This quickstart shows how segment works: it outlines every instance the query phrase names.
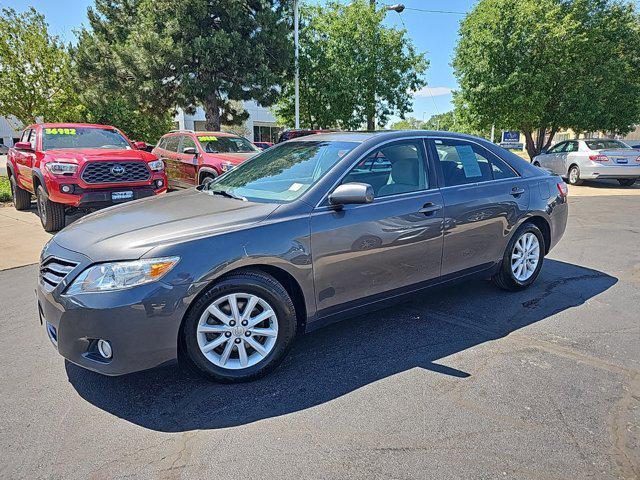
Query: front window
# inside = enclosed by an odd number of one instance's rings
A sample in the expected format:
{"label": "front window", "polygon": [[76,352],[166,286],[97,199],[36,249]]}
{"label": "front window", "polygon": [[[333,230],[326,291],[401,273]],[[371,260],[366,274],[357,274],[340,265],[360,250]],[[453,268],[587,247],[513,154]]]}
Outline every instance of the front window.
{"label": "front window", "polygon": [[624,143],[616,140],[587,140],[586,143],[589,149],[594,150],[617,149],[623,148],[627,149],[632,148]]}
{"label": "front window", "polygon": [[234,196],[243,197],[252,201],[259,201],[285,203],[297,199],[314,184],[345,155],[359,144],[352,142],[302,141],[282,144],[265,151],[240,165],[233,170],[208,184],[202,189],[212,193],[222,191]]}
{"label": "front window", "polygon": [[111,129],[88,127],[47,127],[43,129],[43,150],[62,149],[84,149],[88,148],[103,149],[111,149],[122,150],[131,149],[129,142],[118,131]]}
{"label": "front window", "polygon": [[246,139],[242,137],[207,135],[200,135],[197,137],[206,153],[252,153],[260,151]]}

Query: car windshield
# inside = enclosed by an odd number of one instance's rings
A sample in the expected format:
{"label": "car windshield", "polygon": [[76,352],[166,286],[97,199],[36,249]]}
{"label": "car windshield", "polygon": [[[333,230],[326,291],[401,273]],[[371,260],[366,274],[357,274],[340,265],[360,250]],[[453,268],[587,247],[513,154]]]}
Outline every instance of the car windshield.
{"label": "car windshield", "polygon": [[131,149],[129,142],[117,131],[112,129],[89,127],[46,127],[43,131],[43,150],[62,149],[81,149],[88,148],[111,149],[116,149],[120,150]]}
{"label": "car windshield", "polygon": [[207,135],[198,135],[198,139],[206,153],[250,153],[257,152],[260,150],[243,137],[238,137]]}
{"label": "car windshield", "polygon": [[589,149],[593,150],[616,149],[620,148],[629,149],[630,147],[622,142],[615,140],[587,140],[586,143]]}
{"label": "car windshield", "polygon": [[314,184],[345,155],[359,144],[352,142],[310,141],[300,142],[288,142],[271,148],[243,163],[233,170],[206,185],[202,191],[213,193],[223,193],[245,198],[252,201],[286,203],[298,198]]}

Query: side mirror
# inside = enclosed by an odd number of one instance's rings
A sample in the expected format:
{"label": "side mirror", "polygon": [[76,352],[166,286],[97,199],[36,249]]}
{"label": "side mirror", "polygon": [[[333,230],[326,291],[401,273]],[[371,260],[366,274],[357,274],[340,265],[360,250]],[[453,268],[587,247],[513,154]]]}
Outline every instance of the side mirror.
{"label": "side mirror", "polygon": [[183,154],[192,155],[197,155],[197,149],[194,147],[188,147],[183,149]]}
{"label": "side mirror", "polygon": [[136,141],[138,142],[133,142],[134,148],[138,150],[145,150],[147,149],[147,145],[146,142],[140,141]]}
{"label": "side mirror", "polygon": [[373,202],[374,198],[374,194],[372,186],[368,184],[352,182],[340,185],[329,195],[329,203],[334,206],[338,206],[350,204],[367,204]]}
{"label": "side mirror", "polygon": [[17,150],[26,151],[34,151],[30,142],[18,142],[14,144],[14,148]]}

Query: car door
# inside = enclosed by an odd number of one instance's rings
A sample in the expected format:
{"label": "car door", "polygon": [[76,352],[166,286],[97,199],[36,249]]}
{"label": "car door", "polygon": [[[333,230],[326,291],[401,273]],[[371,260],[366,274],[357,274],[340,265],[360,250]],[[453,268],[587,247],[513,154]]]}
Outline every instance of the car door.
{"label": "car door", "polygon": [[[346,205],[339,209],[329,207],[326,198],[311,215],[311,238],[317,306],[320,317],[343,309],[347,303],[351,307],[370,302],[377,296],[385,296],[391,291],[399,291],[439,277],[442,251],[442,198],[436,183],[435,172],[427,161],[423,139],[412,139],[389,143],[375,149],[358,161],[339,183],[363,182],[373,185],[375,197],[371,204]],[[365,171],[372,162],[376,164],[375,171]],[[387,180],[381,182],[381,175]]]}
{"label": "car door", "polygon": [[574,158],[578,155],[579,146],[578,141],[568,141],[565,145],[561,152],[557,153],[557,166],[554,170],[554,172],[565,177],[567,176],[569,167],[573,162]]}
{"label": "car door", "polygon": [[15,156],[20,182],[23,186],[30,190],[33,190],[33,177],[32,172],[36,158],[35,152],[37,144],[37,130],[33,128],[24,131],[20,141],[31,143],[31,151],[23,150],[16,150],[16,156]]}
{"label": "car door", "polygon": [[444,238],[441,276],[458,276],[487,268],[501,259],[512,227],[516,224],[528,207],[529,193],[526,183],[507,163],[476,142],[442,137],[429,139],[429,153],[436,161],[444,204]]}
{"label": "car door", "polygon": [[180,137],[176,135],[165,136],[163,142],[163,148],[160,150],[161,158],[164,162],[170,188],[184,188],[185,186],[181,180],[180,162],[178,158],[178,150],[180,141]]}
{"label": "car door", "polygon": [[198,151],[197,147],[193,139],[187,135],[183,135],[180,142],[178,154],[180,161],[179,167],[180,171],[180,181],[187,185],[192,186],[197,185],[198,154],[185,153],[185,149],[194,148]]}
{"label": "car door", "polygon": [[550,152],[551,157],[550,160],[550,165],[549,169],[554,173],[560,175],[565,175],[564,164],[566,156],[565,149],[569,142],[562,142],[551,149]]}

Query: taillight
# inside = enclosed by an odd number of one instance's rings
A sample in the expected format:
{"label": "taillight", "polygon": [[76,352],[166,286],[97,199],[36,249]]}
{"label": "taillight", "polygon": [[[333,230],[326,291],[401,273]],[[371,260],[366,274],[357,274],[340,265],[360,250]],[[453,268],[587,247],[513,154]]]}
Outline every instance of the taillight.
{"label": "taillight", "polygon": [[568,188],[566,183],[562,181],[557,183],[557,188],[561,197],[567,197],[568,193]]}
{"label": "taillight", "polygon": [[590,155],[589,158],[592,161],[600,163],[607,162],[609,161],[609,159],[606,155],[600,154],[596,155]]}

